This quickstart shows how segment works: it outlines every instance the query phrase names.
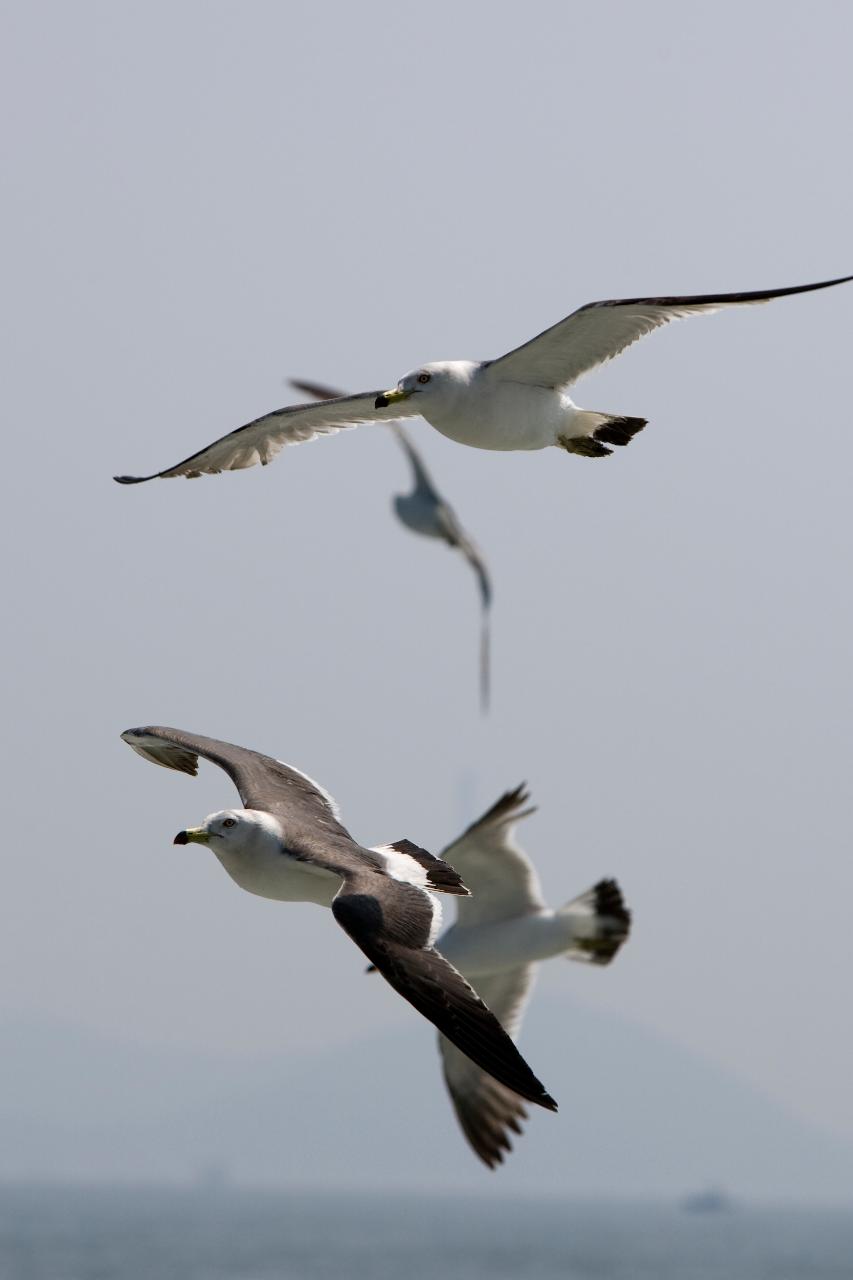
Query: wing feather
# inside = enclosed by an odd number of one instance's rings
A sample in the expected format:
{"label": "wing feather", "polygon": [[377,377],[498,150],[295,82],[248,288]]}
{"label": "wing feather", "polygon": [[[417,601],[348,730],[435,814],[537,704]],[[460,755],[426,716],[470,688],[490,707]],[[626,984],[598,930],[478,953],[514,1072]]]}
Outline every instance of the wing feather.
{"label": "wing feather", "polygon": [[486,372],[490,377],[552,388],[567,387],[593,369],[615,357],[636,341],[673,320],[701,314],[708,314],[728,306],[761,304],[781,297],[823,289],[853,280],[853,275],[820,282],[769,290],[733,293],[607,300],[589,303],[519,347],[486,364]]}
{"label": "wing feather", "polygon": [[[445,1082],[459,1123],[470,1145],[483,1162],[493,1169],[511,1149],[510,1132],[520,1135],[522,1122],[528,1117],[521,1096],[484,1072],[441,1034],[439,1044]],[[478,979],[478,992],[513,1039],[517,1037],[536,970],[536,965],[528,965]]]}
{"label": "wing feather", "polygon": [[432,932],[433,908],[429,894],[409,884],[372,877],[358,882],[349,877],[331,905],[338,922],[398,994],[435,1025],[460,1054],[514,1093],[549,1110],[556,1110],[556,1105],[530,1070],[500,1022],[466,980],[436,949],[426,944]]}
{"label": "wing feather", "polygon": [[120,737],[149,762],[193,775],[197,774],[198,758],[203,757],[224,770],[235,784],[244,807],[273,813],[292,822],[300,817],[307,825],[320,827],[324,833],[352,839],[338,820],[338,810],[334,800],[325,789],[298,770],[263,754],[222,741],[164,726],[147,726],[126,730]]}
{"label": "wing feather", "polygon": [[535,811],[528,804],[529,794],[522,785],[503,796],[439,856],[457,869],[471,892],[471,898],[459,902],[457,928],[514,917],[543,909],[545,904],[535,869],[527,856],[514,842],[515,823]]}
{"label": "wing feather", "polygon": [[115,476],[115,481],[124,484],[136,484],[156,478],[169,478],[180,476],[191,478],[269,463],[284,446],[313,440],[319,436],[333,434],[368,422],[392,420],[418,414],[399,407],[376,408],[375,399],[381,392],[376,391],[314,403],[288,406],[265,415],[229,433],[175,465],[147,476]]}

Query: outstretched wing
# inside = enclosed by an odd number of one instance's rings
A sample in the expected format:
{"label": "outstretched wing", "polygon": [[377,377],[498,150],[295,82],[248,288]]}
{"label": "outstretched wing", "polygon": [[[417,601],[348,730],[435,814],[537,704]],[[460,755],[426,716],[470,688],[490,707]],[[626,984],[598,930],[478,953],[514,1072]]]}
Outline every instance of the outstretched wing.
{"label": "outstretched wing", "polygon": [[147,476],[114,476],[120,484],[134,484],[153,479],[180,476],[190,478],[269,463],[285,445],[300,443],[373,421],[385,421],[418,414],[399,407],[376,408],[375,399],[381,392],[376,391],[312,404],[287,406],[255,420],[229,433],[176,465]]}
{"label": "outstretched wing", "polygon": [[199,756],[224,769],[235,784],[244,807],[269,812],[286,819],[289,826],[299,821],[310,827],[320,827],[324,833],[351,839],[339,821],[336,803],[326,790],[298,770],[263,754],[222,741],[163,726],[147,726],[128,730],[121,734],[122,739],[143,757],[151,762],[196,776]]}
{"label": "outstretched wing", "polygon": [[[476,1154],[492,1169],[500,1163],[511,1148],[510,1132],[520,1134],[522,1121],[528,1116],[520,1095],[484,1072],[452,1044],[444,1035],[438,1040],[445,1081],[460,1126]],[[477,979],[478,992],[512,1038],[517,1037],[537,967],[532,964]]]}
{"label": "outstretched wing", "polygon": [[728,306],[759,304],[781,297],[823,289],[853,280],[853,275],[826,281],[777,289],[734,293],[598,301],[586,305],[524,344],[486,365],[484,372],[490,377],[552,388],[567,387],[593,369],[618,355],[634,342],[673,320],[712,312]]}
{"label": "outstretched wing", "polygon": [[498,921],[537,911],[545,907],[535,869],[525,854],[514,842],[514,829],[517,822],[535,810],[528,805],[529,795],[523,785],[501,797],[488,811],[439,855],[458,870],[473,896],[459,903],[457,929],[476,924]]}
{"label": "outstretched wing", "polygon": [[384,877],[349,877],[331,905],[336,919],[394,989],[435,1026],[460,1053],[501,1084],[527,1100],[554,1111],[557,1106],[527,1065],[501,1024],[461,974],[430,944],[438,925],[436,900],[420,888]]}

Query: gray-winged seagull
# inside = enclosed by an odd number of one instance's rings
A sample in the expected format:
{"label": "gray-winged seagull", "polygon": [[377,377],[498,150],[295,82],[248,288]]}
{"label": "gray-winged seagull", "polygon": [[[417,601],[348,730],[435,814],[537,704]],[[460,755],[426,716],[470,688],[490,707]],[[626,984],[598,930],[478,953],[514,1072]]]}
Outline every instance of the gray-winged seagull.
{"label": "gray-winged seagull", "polygon": [[601,457],[613,452],[609,446],[625,446],[646,424],[646,419],[579,409],[566,392],[580,377],[621,353],[634,342],[672,320],[713,312],[725,306],[762,303],[781,297],[823,289],[853,280],[852,276],[784,288],[734,293],[608,300],[587,304],[550,328],[495,360],[438,361],[417,367],[389,390],[372,391],[315,404],[290,406],[271,412],[224,436],[175,465],[147,476],[116,476],[119,483],[132,484],[155,478],[192,477],[269,463],[282,447],[370,422],[422,416],[443,435],[462,444],[490,450],[537,450],[551,445],[586,457]]}
{"label": "gray-winged seagull", "polygon": [[[530,813],[527,791],[522,786],[502,798],[440,854],[461,873],[473,896],[459,900],[456,923],[439,939],[442,952],[471,982],[514,1039],[518,1034],[539,961],[561,955],[599,965],[608,965],[628,936],[631,918],[616,881],[607,878],[555,911],[545,905],[535,868],[514,840],[514,825]],[[521,1099],[514,1092],[487,1075],[455,1048],[445,1035],[438,1036],[445,1080],[462,1130],[477,1155],[493,1169],[511,1148],[509,1132],[519,1133],[526,1112]]]}
{"label": "gray-winged seagull", "polygon": [[[416,534],[441,540],[464,556],[477,575],[481,604],[480,691],[482,709],[487,711],[490,694],[490,610],[492,595],[491,580],[482,555],[474,541],[461,524],[453,508],[438,491],[422,457],[399,422],[387,423],[410,461],[415,486],[411,493],[394,495],[393,508],[402,523]],[[319,400],[343,398],[344,393],[322,384],[291,379],[291,384],[296,390]]]}
{"label": "gray-winged seagull", "polygon": [[557,1108],[498,1021],[467,982],[433,946],[441,921],[441,906],[433,891],[467,896],[468,891],[453,868],[406,840],[373,849],[362,848],[339,822],[335,802],[320,786],[292,767],[254,751],[175,729],[155,726],[126,730],[120,737],[153,764],[196,775],[199,755],[222,768],[234,782],[244,807],[213,813],[199,827],[186,829],[175,836],[175,844],[200,843],[210,847],[231,877],[245,890],[271,899],[312,902],[331,907],[334,917],[395,990],[438,1028],[464,1056],[511,1091],[552,1111]]}

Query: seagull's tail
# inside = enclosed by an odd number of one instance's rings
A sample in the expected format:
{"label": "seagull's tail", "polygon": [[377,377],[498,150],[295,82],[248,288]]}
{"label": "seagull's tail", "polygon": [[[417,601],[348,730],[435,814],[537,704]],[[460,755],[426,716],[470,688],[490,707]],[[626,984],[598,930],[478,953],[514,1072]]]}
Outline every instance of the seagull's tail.
{"label": "seagull's tail", "polygon": [[648,424],[645,418],[606,414],[592,411],[579,410],[571,420],[571,435],[561,436],[560,442],[567,451],[589,457],[606,456],[613,452],[607,445],[622,446],[629,444],[632,438]]}
{"label": "seagull's tail", "polygon": [[583,894],[564,905],[558,913],[570,926],[570,941],[564,955],[573,960],[602,965],[609,964],[629,935],[631,922],[631,914],[625,903],[618,883],[612,879],[603,879]]}

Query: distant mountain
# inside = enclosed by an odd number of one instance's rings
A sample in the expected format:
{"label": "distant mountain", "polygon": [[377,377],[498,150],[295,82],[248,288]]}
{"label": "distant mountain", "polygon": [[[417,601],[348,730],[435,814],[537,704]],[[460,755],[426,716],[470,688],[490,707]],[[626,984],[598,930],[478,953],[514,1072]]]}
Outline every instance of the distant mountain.
{"label": "distant mountain", "polygon": [[723,1186],[735,1195],[840,1200],[853,1197],[853,1147],[795,1120],[757,1090],[647,1029],[581,1007],[544,1001],[537,1004],[523,1050],[560,1103],[560,1115],[535,1114],[507,1164],[494,1174],[481,1167],[458,1134],[443,1088],[433,1036],[415,1023],[405,1031],[320,1052],[251,1062],[140,1047],[70,1026],[17,1021],[1,1024],[0,1179],[179,1180],[227,1175],[242,1183],[400,1190],[433,1189],[584,1194],[677,1196],[700,1185]]}

